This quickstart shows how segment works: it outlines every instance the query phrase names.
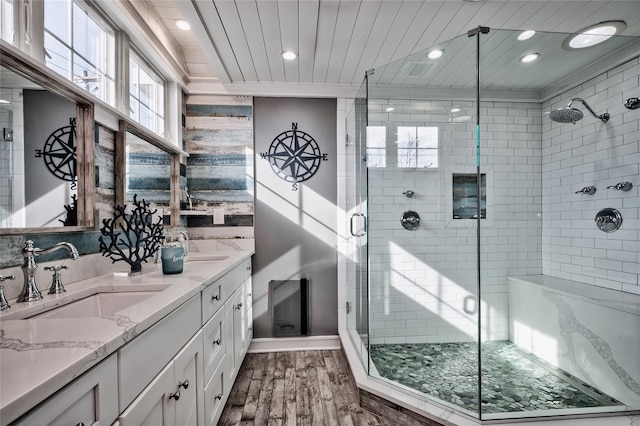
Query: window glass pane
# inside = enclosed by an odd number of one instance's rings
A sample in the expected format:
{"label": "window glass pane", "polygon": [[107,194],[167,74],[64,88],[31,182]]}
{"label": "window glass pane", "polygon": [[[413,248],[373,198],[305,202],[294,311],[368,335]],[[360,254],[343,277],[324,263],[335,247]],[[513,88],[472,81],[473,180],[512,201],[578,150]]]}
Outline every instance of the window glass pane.
{"label": "window glass pane", "polygon": [[[164,82],[157,73],[144,63],[139,56],[131,51],[130,60],[130,101],[133,109],[133,105],[138,105],[136,112],[132,111],[131,116],[142,125],[160,135],[164,135]],[[136,118],[133,114],[137,114]]]}
{"label": "window glass pane", "polygon": [[66,78],[70,78],[70,63],[71,53],[70,49],[51,36],[51,35],[45,32],[45,43],[47,54],[45,57],[45,62],[48,67]]}
{"label": "window glass pane", "polygon": [[136,99],[132,97],[130,100],[130,115],[133,120],[137,122],[139,122],[139,103]]}
{"label": "window glass pane", "polygon": [[417,127],[418,148],[438,148],[438,127]]}
{"label": "window glass pane", "polygon": [[413,168],[438,167],[438,127],[413,127],[399,126],[397,135],[398,139],[398,166],[402,168]]}
{"label": "window glass pane", "polygon": [[90,18],[86,12],[74,3],[73,12],[73,20],[74,24],[73,33],[73,42],[74,50],[101,71],[104,69],[103,62],[103,51],[104,47],[103,36],[104,32],[100,26]]}
{"label": "window glass pane", "polygon": [[70,34],[70,27],[71,23],[70,18],[69,2],[66,0],[46,0],[44,3],[44,21],[45,29],[67,45],[71,45]]}
{"label": "window glass pane", "polygon": [[102,91],[100,89],[102,80],[99,72],[90,64],[77,55],[74,55],[73,68],[73,81],[85,90],[101,98]]}
{"label": "window glass pane", "polygon": [[386,167],[386,127],[382,126],[368,126],[366,130],[367,152],[367,167]]}
{"label": "window glass pane", "polygon": [[9,43],[13,43],[13,35],[14,27],[13,22],[14,4],[13,0],[0,0],[0,37]]}

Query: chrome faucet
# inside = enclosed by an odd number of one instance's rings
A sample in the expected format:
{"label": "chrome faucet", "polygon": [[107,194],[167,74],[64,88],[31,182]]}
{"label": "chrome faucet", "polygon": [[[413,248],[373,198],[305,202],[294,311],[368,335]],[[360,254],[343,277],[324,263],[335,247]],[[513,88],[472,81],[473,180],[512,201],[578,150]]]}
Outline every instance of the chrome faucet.
{"label": "chrome faucet", "polygon": [[182,246],[184,251],[184,255],[187,256],[188,252],[189,238],[187,233],[183,231],[179,231],[179,234],[183,237],[183,241]]}
{"label": "chrome faucet", "polygon": [[23,288],[16,302],[29,302],[41,300],[43,297],[37,286],[35,278],[36,271],[38,266],[35,261],[35,257],[44,253],[49,253],[64,248],[70,252],[70,257],[73,261],[79,257],[77,249],[71,243],[65,242],[61,242],[45,249],[35,248],[32,240],[27,240],[24,247],[21,252],[24,260],[22,267],[24,278]]}

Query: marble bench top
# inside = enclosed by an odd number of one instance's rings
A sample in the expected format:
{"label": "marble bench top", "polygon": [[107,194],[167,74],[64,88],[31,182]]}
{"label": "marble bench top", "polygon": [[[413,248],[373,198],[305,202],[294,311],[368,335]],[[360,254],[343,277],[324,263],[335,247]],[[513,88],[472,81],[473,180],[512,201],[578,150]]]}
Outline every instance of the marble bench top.
{"label": "marble bench top", "polygon": [[549,290],[564,294],[573,298],[627,312],[635,315],[640,316],[640,295],[587,284],[561,278],[544,275],[532,275],[528,276],[514,276],[508,277],[509,281],[527,285],[534,285]]}

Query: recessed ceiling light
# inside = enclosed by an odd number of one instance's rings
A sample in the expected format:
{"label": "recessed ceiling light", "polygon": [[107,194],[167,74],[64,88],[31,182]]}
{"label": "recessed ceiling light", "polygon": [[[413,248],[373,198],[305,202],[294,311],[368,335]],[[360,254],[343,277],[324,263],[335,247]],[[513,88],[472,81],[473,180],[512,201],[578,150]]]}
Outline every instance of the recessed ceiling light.
{"label": "recessed ceiling light", "polygon": [[462,110],[459,108],[453,108],[449,111],[453,113],[459,112]]}
{"label": "recessed ceiling light", "polygon": [[613,35],[621,33],[626,27],[626,23],[622,21],[608,21],[584,28],[575,33],[570,36],[562,43],[562,47],[570,50],[590,47],[601,43],[612,37]]}
{"label": "recessed ceiling light", "polygon": [[540,55],[537,53],[531,53],[533,54],[528,54],[519,59],[523,63],[527,63],[532,62],[539,58]]}
{"label": "recessed ceiling light", "polygon": [[282,58],[289,61],[295,60],[297,58],[297,54],[295,52],[291,51],[284,51],[282,54]]}
{"label": "recessed ceiling light", "polygon": [[177,19],[174,21],[177,28],[182,30],[187,31],[191,29],[190,23],[183,19]]}
{"label": "recessed ceiling light", "polygon": [[11,104],[11,102],[4,99],[0,99],[0,104]]}
{"label": "recessed ceiling light", "polygon": [[533,30],[527,30],[522,32],[517,36],[517,40],[522,41],[526,40],[534,36],[536,32]]}
{"label": "recessed ceiling light", "polygon": [[435,59],[439,58],[443,55],[444,51],[440,49],[436,49],[431,51],[427,54],[427,57],[431,59]]}
{"label": "recessed ceiling light", "polygon": [[384,110],[387,112],[391,112],[395,110],[395,108],[393,107],[388,107]]}

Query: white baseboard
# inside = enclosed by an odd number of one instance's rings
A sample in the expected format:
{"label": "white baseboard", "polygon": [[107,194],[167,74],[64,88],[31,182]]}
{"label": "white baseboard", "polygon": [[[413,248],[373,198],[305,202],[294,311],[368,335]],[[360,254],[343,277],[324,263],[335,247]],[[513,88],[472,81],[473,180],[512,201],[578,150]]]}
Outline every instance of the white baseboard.
{"label": "white baseboard", "polygon": [[279,338],[256,338],[252,340],[248,350],[249,353],[260,353],[271,352],[294,351],[317,350],[335,350],[341,348],[340,339],[338,335],[331,335],[327,336],[315,336],[301,337]]}

